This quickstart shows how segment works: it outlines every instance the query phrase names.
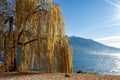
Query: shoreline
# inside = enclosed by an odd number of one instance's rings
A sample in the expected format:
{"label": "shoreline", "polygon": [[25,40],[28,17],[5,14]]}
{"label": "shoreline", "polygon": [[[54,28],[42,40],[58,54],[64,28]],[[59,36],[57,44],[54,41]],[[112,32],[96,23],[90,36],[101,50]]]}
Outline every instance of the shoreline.
{"label": "shoreline", "polygon": [[90,74],[86,73],[88,74],[84,73],[35,73],[21,72],[0,72],[0,80],[120,80],[120,75],[106,75],[102,74],[104,75],[100,74]]}

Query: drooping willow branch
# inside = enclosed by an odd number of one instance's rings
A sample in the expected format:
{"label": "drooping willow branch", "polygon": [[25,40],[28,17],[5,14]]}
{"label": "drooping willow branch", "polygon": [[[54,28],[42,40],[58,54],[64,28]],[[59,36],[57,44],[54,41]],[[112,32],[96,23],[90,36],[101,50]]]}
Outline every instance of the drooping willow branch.
{"label": "drooping willow branch", "polygon": [[[6,50],[5,51],[5,61],[4,59],[5,67],[6,71],[21,70],[21,71],[36,70],[34,69],[42,70],[42,72],[72,72],[72,58],[71,51],[69,47],[67,39],[65,35],[64,24],[64,22],[59,6],[53,3],[52,0],[46,1],[48,0],[14,0],[15,4],[14,13],[14,15],[3,23],[8,24],[9,24],[9,26],[5,25],[7,28],[5,31],[6,37],[5,35],[5,40],[1,35],[0,37],[4,39],[5,44],[4,46]],[[1,40],[0,43],[3,43]]]}
{"label": "drooping willow branch", "polygon": [[[26,42],[23,44],[20,42],[17,43],[20,45],[24,45],[24,46],[33,42],[39,40],[37,39],[34,39],[30,40]],[[44,39],[46,38],[42,38],[40,39]]]}

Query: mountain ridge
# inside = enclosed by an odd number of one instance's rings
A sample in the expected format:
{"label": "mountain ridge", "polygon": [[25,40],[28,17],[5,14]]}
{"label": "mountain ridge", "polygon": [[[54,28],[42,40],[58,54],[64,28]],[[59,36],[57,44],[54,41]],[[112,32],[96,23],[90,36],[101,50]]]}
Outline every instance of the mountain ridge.
{"label": "mountain ridge", "polygon": [[120,53],[120,48],[117,48],[105,45],[99,42],[95,41],[91,39],[88,39],[74,36],[68,37],[67,35],[68,39],[68,42],[74,53],[76,52],[81,53],[104,53],[102,52],[107,53]]}

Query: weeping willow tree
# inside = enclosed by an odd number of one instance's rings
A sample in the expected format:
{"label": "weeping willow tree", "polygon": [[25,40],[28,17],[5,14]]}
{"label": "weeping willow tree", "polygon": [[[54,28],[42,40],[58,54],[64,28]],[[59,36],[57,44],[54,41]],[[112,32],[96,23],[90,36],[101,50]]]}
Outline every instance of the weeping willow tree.
{"label": "weeping willow tree", "polygon": [[[0,25],[0,38],[4,40],[0,40],[0,45],[5,49],[4,54],[5,52],[4,60],[4,64],[6,71],[13,71],[17,69],[24,71],[34,70],[36,69],[45,72],[72,72],[72,58],[71,53],[66,36],[65,35],[64,22],[60,9],[58,5],[53,3],[52,0],[14,0],[14,3],[13,16],[11,16],[9,15],[6,20],[6,23]],[[7,25],[7,29],[2,29],[2,28]],[[0,51],[2,51],[1,48]],[[12,9],[8,10],[9,11]],[[9,27],[8,25],[9,23]],[[4,33],[4,37],[3,35]]]}

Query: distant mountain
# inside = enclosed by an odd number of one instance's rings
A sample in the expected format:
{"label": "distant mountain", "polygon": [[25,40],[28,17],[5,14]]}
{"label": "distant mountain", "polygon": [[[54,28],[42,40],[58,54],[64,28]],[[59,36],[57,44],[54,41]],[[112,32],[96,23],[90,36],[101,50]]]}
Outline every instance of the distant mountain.
{"label": "distant mountain", "polygon": [[71,47],[74,53],[120,53],[120,49],[118,48],[107,46],[105,45],[90,39],[87,39],[73,36],[72,37],[68,37],[68,40],[69,44]]}

